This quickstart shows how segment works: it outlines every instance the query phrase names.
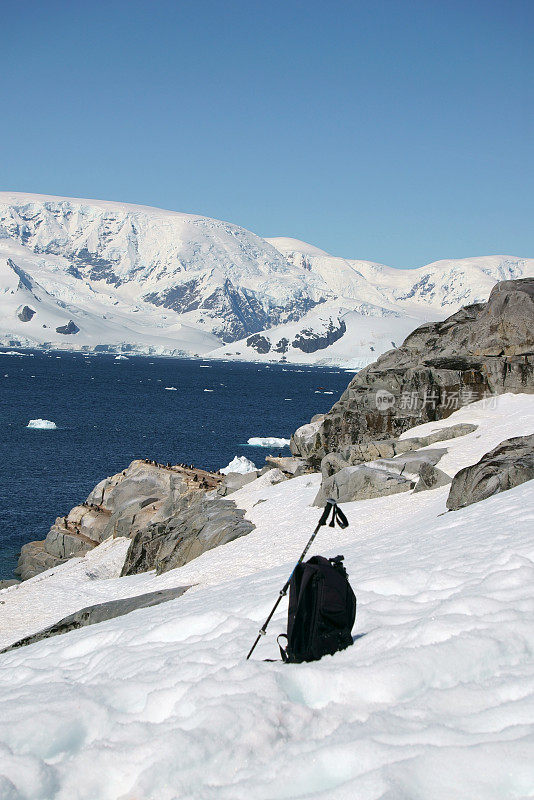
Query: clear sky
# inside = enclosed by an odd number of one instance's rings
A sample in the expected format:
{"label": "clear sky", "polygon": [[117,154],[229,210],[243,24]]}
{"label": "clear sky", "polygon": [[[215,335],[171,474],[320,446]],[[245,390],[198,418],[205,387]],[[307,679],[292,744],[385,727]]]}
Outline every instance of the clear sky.
{"label": "clear sky", "polygon": [[418,266],[441,258],[493,254],[534,256],[534,0],[260,0],[28,0],[24,2],[0,0],[0,185],[3,189],[141,203],[229,220],[265,236],[293,236],[338,255],[375,260],[394,266]]}

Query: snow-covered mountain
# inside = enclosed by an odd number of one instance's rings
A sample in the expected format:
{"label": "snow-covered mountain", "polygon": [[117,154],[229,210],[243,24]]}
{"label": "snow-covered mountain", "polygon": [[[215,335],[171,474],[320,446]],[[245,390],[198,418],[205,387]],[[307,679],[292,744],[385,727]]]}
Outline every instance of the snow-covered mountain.
{"label": "snow-covered mountain", "polygon": [[367,313],[353,310],[330,301],[308,312],[299,321],[275,327],[211,351],[208,357],[226,360],[276,361],[299,364],[332,365],[341,365],[354,369],[359,369],[376,359],[381,353],[400,344],[412,330],[420,324],[421,319],[397,312],[381,309],[382,314]]}
{"label": "snow-covered mountain", "polygon": [[[534,275],[534,259],[497,256],[438,262],[415,270],[395,270],[376,263],[335,257],[309,244],[288,238],[264,239],[236,225],[204,217],[121,203],[0,192],[0,344],[11,346],[42,346],[198,355],[328,363],[369,362],[422,321],[447,316],[462,305],[485,300],[496,280]],[[247,342],[258,333],[271,344],[266,353],[261,337]]]}
{"label": "snow-covered mountain", "polygon": [[43,346],[74,349],[150,352],[173,355],[201,354],[221,345],[217,337],[194,326],[182,323],[177,314],[163,320],[161,311],[146,303],[119,300],[111,293],[93,288],[90,282],[72,277],[70,261],[61,256],[40,256],[8,240],[0,239],[0,343],[9,346],[36,347]]}

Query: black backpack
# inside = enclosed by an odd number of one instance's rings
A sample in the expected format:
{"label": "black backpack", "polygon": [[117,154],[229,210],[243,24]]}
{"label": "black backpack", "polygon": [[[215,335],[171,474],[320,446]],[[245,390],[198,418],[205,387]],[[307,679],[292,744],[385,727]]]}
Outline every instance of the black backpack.
{"label": "black backpack", "polygon": [[351,632],[355,621],[356,611],[356,598],[348,580],[347,572],[343,564],[343,556],[327,559],[321,556],[314,556],[306,562],[301,562],[297,566],[290,580],[287,635],[281,634],[288,641],[285,649],[279,644],[282,658],[285,662],[294,663],[317,660],[324,656],[346,648],[353,643]]}

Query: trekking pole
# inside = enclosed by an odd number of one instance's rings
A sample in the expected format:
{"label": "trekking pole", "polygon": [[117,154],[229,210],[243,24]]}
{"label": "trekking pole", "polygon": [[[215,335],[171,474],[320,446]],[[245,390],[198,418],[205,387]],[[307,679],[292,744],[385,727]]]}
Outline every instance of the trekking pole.
{"label": "trekking pole", "polygon": [[342,529],[348,527],[348,520],[337,504],[334,499],[328,499],[322,514],[316,527],[308,542],[284,586],[280,591],[279,596],[264,624],[260,630],[256,639],[246,658],[247,661],[252,654],[261,637],[265,635],[267,627],[283,597],[286,595],[292,578],[295,571],[299,565],[304,559],[315,538],[319,531],[320,527],[326,525],[331,512],[332,512],[330,527],[335,527],[336,521]]}

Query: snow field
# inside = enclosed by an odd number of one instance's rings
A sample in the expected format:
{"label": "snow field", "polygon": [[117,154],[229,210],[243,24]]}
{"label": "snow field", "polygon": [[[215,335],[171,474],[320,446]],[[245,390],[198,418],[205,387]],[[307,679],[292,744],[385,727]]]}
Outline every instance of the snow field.
{"label": "snow field", "polygon": [[[245,656],[316,523],[321,510],[310,506],[319,486],[318,474],[269,485],[266,474],[231,496],[257,526],[252,533],[159,577],[150,574],[114,579],[127,541],[108,542],[85,557],[0,594],[13,615],[25,609],[29,619],[39,603],[56,602],[56,620],[69,597],[82,608],[89,596],[102,597],[115,586],[125,596],[172,585],[196,584],[182,598],[0,656],[0,700],[4,714],[0,740],[0,796],[15,800],[124,800],[326,798],[341,800],[483,800],[531,797],[534,784],[534,595],[534,502],[531,482],[456,512],[444,513],[448,488],[345,504],[349,529],[322,528],[310,553],[343,554],[358,601],[354,647],[319,662],[297,666],[263,662],[277,655],[275,635],[285,628],[286,604],[282,604],[250,662]],[[454,415],[446,422],[477,421],[480,428],[472,434],[444,443],[456,465],[487,449],[490,441],[533,431],[534,397],[504,396],[499,408],[482,412],[479,403]],[[64,585],[64,598],[60,604],[54,592]]]}

